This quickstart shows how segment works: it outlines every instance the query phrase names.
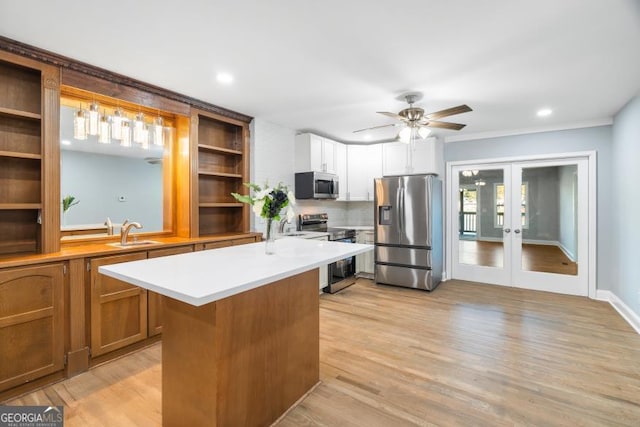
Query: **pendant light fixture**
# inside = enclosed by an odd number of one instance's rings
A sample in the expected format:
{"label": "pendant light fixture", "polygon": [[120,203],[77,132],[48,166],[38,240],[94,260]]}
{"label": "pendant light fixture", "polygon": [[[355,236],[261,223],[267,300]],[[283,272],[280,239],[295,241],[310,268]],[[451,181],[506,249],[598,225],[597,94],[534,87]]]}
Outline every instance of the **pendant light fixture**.
{"label": "pendant light fixture", "polygon": [[111,129],[109,118],[105,113],[100,117],[99,128],[98,142],[103,144],[107,144],[111,143],[111,137],[110,133]]}
{"label": "pendant light fixture", "polygon": [[133,141],[137,143],[143,143],[144,115],[141,111],[135,115],[135,119],[133,123]]}
{"label": "pendant light fixture", "polygon": [[119,144],[123,147],[130,147],[132,146],[131,139],[131,131],[130,124],[128,120],[124,120],[122,121],[121,132],[121,144]]}
{"label": "pendant light fixture", "polygon": [[147,125],[143,123],[141,133],[141,144],[143,149],[149,149],[149,132],[148,127]]}
{"label": "pendant light fixture", "polygon": [[81,140],[87,140],[87,132],[86,125],[87,127],[86,112],[82,109],[82,105],[80,105],[80,110],[75,113],[74,120],[74,139]]}
{"label": "pendant light fixture", "polygon": [[98,135],[99,131],[99,105],[95,101],[90,104],[89,109],[88,125],[88,129],[87,133],[90,135]]}
{"label": "pendant light fixture", "polygon": [[122,124],[124,119],[122,110],[118,107],[114,112],[111,118],[111,136],[113,139],[120,140],[122,139]]}
{"label": "pendant light fixture", "polygon": [[162,117],[158,116],[158,117],[154,119],[153,132],[154,130],[154,145],[160,146],[164,146],[164,130],[163,121]]}

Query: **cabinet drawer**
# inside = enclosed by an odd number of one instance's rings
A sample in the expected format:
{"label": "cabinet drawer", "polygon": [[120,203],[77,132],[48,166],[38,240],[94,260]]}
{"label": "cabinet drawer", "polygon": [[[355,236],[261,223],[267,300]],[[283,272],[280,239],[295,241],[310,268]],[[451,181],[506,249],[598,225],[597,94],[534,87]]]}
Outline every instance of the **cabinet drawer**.
{"label": "cabinet drawer", "polygon": [[425,268],[431,268],[432,264],[432,250],[421,249],[401,248],[396,247],[376,246],[375,249],[375,258],[376,262],[405,265],[413,265]]}

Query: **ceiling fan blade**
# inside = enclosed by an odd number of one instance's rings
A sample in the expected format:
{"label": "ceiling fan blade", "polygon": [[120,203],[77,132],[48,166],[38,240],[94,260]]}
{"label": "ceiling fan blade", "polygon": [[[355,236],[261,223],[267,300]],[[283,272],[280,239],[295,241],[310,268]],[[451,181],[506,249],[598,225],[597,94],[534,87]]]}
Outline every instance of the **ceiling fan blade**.
{"label": "ceiling fan blade", "polygon": [[431,119],[437,119],[449,116],[463,113],[468,112],[473,110],[465,104],[439,111],[427,114],[424,118]]}
{"label": "ceiling fan blade", "polygon": [[465,124],[451,123],[449,122],[435,121],[430,120],[423,123],[421,122],[424,126],[454,130],[460,130],[466,126]]}
{"label": "ceiling fan blade", "polygon": [[364,131],[371,130],[388,127],[393,127],[401,125],[399,124],[386,124],[388,125],[383,125],[366,128],[353,131],[353,133],[356,133]]}
{"label": "ceiling fan blade", "polygon": [[406,121],[406,118],[398,114],[389,112],[378,112],[376,113],[380,114],[399,120]]}

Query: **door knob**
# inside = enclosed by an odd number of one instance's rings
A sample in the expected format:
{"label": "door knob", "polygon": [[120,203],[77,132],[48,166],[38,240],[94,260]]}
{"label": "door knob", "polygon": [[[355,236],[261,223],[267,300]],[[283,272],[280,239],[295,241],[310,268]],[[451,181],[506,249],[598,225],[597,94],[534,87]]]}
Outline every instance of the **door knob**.
{"label": "door knob", "polygon": [[514,233],[518,234],[522,231],[520,229],[516,229],[515,228]]}
{"label": "door knob", "polygon": [[508,234],[508,232],[509,234],[511,230],[510,228],[507,228],[503,229],[504,232]]}

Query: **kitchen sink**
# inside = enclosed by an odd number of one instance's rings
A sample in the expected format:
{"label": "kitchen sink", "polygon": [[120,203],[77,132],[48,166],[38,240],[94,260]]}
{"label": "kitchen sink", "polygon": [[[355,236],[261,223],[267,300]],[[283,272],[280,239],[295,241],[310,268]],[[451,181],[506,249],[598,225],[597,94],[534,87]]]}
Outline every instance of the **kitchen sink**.
{"label": "kitchen sink", "polygon": [[123,248],[141,246],[160,243],[161,242],[150,240],[138,240],[134,241],[130,241],[123,245],[119,242],[111,243],[106,244],[117,248]]}

